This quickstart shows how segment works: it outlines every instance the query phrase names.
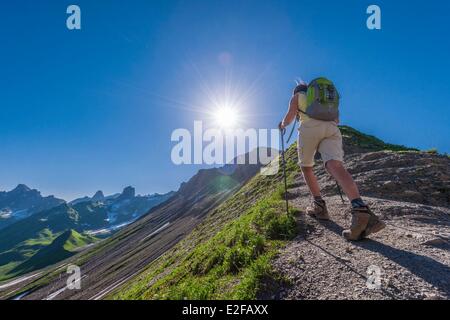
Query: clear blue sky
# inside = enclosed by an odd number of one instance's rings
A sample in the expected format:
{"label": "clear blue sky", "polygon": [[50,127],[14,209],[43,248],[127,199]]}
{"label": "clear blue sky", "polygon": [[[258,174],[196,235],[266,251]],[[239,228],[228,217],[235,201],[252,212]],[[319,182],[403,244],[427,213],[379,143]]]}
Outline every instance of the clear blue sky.
{"label": "clear blue sky", "polygon": [[[287,1],[217,0],[161,1],[77,0],[73,2],[48,0],[32,1],[2,1],[0,8],[0,190],[10,189],[21,182],[44,192],[68,199],[102,190],[113,193],[128,185],[134,185],[140,194],[174,190],[200,168],[195,166],[175,166],[170,162],[171,132],[176,128],[192,128],[193,121],[205,117],[199,110],[208,104],[208,89],[220,94],[231,87],[237,95],[246,95],[243,105],[247,127],[270,128],[276,125],[284,113],[296,76],[306,80],[323,75],[333,79],[342,93],[342,122],[390,142],[426,149],[437,147],[441,152],[450,152],[450,62],[449,25],[450,1]],[[65,26],[67,5],[77,3],[82,9],[82,31],[68,31]],[[366,7],[373,3],[380,5],[382,12],[382,31],[369,31],[366,27]],[[226,53],[227,60],[219,59]]]}

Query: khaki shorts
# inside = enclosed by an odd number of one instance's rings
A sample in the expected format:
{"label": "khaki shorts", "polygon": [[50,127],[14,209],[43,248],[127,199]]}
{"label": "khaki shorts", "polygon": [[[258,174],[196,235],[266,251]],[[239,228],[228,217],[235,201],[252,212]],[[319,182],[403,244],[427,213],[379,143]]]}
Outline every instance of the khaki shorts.
{"label": "khaki shorts", "polygon": [[335,122],[322,121],[313,119],[311,119],[302,122],[299,129],[298,149],[299,163],[301,167],[314,167],[314,158],[317,151],[319,151],[325,164],[331,160],[343,161],[344,154],[342,142],[342,136],[340,130]]}

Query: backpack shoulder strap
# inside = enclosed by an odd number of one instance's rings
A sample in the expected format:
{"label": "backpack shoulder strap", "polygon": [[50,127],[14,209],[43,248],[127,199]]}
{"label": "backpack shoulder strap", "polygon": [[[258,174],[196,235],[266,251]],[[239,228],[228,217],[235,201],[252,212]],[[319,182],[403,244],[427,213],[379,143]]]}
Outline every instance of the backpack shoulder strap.
{"label": "backpack shoulder strap", "polygon": [[[306,112],[302,110],[300,105],[301,103],[300,98],[301,100],[301,94],[303,94],[307,99],[307,90],[306,92],[302,92],[297,94],[298,95],[297,104],[298,105],[297,109],[299,112],[304,114],[307,115],[307,113]],[[298,118],[299,118],[298,114],[297,117]]]}

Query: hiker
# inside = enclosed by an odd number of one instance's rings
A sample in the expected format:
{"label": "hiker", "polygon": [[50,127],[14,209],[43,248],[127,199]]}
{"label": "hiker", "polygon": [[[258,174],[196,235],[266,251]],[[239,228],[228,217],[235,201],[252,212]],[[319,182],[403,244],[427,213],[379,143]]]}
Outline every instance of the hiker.
{"label": "hiker", "polygon": [[279,126],[279,130],[284,130],[297,118],[300,122],[298,141],[298,158],[304,179],[313,197],[312,205],[307,208],[306,213],[320,220],[326,220],[330,219],[325,201],[323,200],[317,178],[313,170],[315,153],[319,151],[326,169],[337,181],[351,202],[352,221],[350,229],[343,231],[343,237],[348,240],[353,241],[361,240],[369,235],[382,230],[385,226],[362,199],[357,186],[349,173],[344,166],[343,161],[344,153],[341,133],[338,127],[339,121],[339,95],[333,83],[324,77],[313,80],[308,86],[305,82],[298,84],[294,90],[290,103],[288,112]]}

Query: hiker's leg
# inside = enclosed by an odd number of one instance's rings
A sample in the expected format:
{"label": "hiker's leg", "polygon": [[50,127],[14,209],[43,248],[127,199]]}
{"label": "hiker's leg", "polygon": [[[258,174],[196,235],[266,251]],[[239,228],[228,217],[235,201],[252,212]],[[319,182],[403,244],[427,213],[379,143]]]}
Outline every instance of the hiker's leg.
{"label": "hiker's leg", "polygon": [[319,151],[321,154],[327,170],[337,181],[351,201],[352,209],[352,222],[350,228],[342,232],[343,237],[348,240],[360,240],[385,228],[385,224],[371,211],[361,198],[358,188],[352,177],[343,164],[344,155],[341,132],[337,126],[330,122],[327,129],[328,137],[321,142],[319,146]]}
{"label": "hiker's leg", "polygon": [[319,186],[317,178],[315,174],[314,175],[313,167],[301,167],[304,179],[311,193],[314,198],[318,198],[321,197],[320,186]]}
{"label": "hiker's leg", "polygon": [[318,147],[325,133],[324,126],[324,122],[311,119],[311,120],[302,123],[299,132],[300,136],[299,143],[299,162],[303,175],[305,181],[313,198],[311,205],[306,208],[306,213],[311,216],[320,220],[329,220],[329,216],[326,204],[322,198],[319,184],[316,176],[313,171],[314,159]]}
{"label": "hiker's leg", "polygon": [[311,216],[317,219],[322,220],[329,220],[330,218],[327,207],[325,202],[321,196],[320,187],[318,183],[317,178],[313,171],[313,167],[302,167],[302,172],[306,183],[314,199],[311,204],[311,205],[306,208],[306,213]]}
{"label": "hiker's leg", "polygon": [[360,198],[359,190],[351,175],[346,169],[341,161],[333,160],[329,160],[326,164],[326,168],[329,173],[333,176],[342,188],[348,198],[352,201]]}
{"label": "hiker's leg", "polygon": [[313,168],[315,163],[314,159],[320,142],[322,138],[323,133],[321,129],[321,122],[311,119],[309,121],[301,123],[299,131],[298,150],[299,165],[302,171],[304,179],[313,197],[320,197],[320,188],[316,177],[313,171]]}
{"label": "hiker's leg", "polygon": [[342,188],[345,193],[350,200],[360,199],[360,194],[357,186],[352,177],[343,165],[344,153],[343,149],[342,136],[340,131],[336,124],[329,122],[327,125],[327,138],[322,140],[318,149],[321,154],[327,170],[336,180]]}
{"label": "hiker's leg", "polygon": [[352,207],[352,224],[349,230],[343,230],[343,236],[348,240],[361,240],[369,235],[383,230],[386,226],[369,208],[361,198],[358,188],[352,177],[345,168],[342,162],[334,160],[330,160],[326,164],[327,169],[339,183],[351,201]]}

